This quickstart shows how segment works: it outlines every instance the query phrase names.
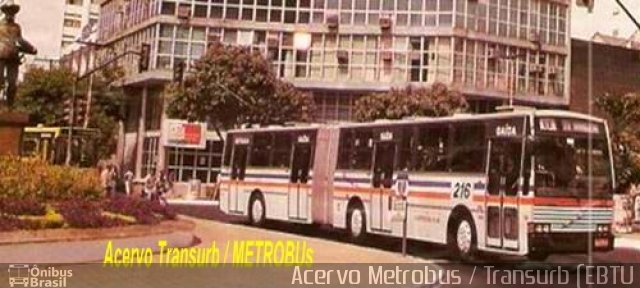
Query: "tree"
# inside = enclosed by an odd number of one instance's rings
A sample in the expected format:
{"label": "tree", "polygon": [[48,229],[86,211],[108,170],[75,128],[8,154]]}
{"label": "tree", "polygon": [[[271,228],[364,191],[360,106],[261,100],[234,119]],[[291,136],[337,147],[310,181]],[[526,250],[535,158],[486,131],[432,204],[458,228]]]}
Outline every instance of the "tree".
{"label": "tree", "polygon": [[298,91],[291,85],[278,79],[274,74],[269,63],[260,53],[245,47],[228,46],[218,43],[213,45],[201,59],[195,62],[192,73],[187,76],[183,86],[175,85],[170,88],[170,96],[167,114],[171,117],[186,119],[190,121],[202,121],[213,124],[216,130],[233,128],[241,124],[282,124],[289,121],[309,121],[312,113],[313,101],[310,95]]}
{"label": "tree", "polygon": [[629,93],[621,96],[617,96],[606,94],[596,97],[595,103],[599,109],[607,115],[612,141],[612,150],[616,175],[617,192],[623,193],[629,190],[632,186],[640,183],[640,139],[637,132],[640,127],[640,95],[635,93]]}
{"label": "tree", "polygon": [[23,81],[19,84],[16,102],[17,109],[29,114],[30,116],[30,125],[42,124],[46,126],[57,126],[64,125],[63,120],[65,115],[64,106],[65,100],[71,99],[74,78],[72,71],[68,69],[58,68],[49,70],[37,67],[29,69],[25,72]]}
{"label": "tree", "polygon": [[448,89],[446,85],[440,83],[436,83],[429,87],[418,87],[408,86],[402,89],[398,89],[394,88],[387,92],[369,94],[357,100],[355,104],[355,116],[358,121],[372,121],[378,119],[399,119],[411,116],[419,116],[438,117],[450,115],[456,112],[465,111],[468,106],[464,98],[461,93]]}
{"label": "tree", "polygon": [[[17,108],[30,115],[30,125],[42,124],[46,126],[67,126],[70,124],[65,119],[65,101],[70,101],[72,97],[72,91],[75,79],[74,73],[70,70],[63,67],[51,69],[46,69],[35,67],[25,72],[24,79],[18,87]],[[107,158],[115,151],[117,130],[117,122],[122,119],[122,107],[124,99],[121,89],[113,87],[111,84],[122,77],[122,69],[118,67],[112,67],[95,74],[92,85],[92,101],[88,103],[90,111],[87,128],[97,128],[100,132],[95,141],[101,145],[96,145],[95,155],[85,155],[90,159],[97,160]],[[84,80],[77,83],[76,92],[77,99],[82,99],[86,97],[88,88],[88,81]]]}

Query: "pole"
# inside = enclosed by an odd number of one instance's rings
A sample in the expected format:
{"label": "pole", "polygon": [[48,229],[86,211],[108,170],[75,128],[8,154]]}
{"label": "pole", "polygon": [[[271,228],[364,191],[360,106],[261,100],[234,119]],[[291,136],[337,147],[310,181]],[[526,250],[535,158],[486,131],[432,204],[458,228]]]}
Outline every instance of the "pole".
{"label": "pole", "polygon": [[86,111],[84,117],[83,128],[88,128],[90,114],[91,112],[91,108],[93,100],[92,86],[93,86],[94,75],[92,74],[91,73],[88,80],[87,99],[85,110]]}
{"label": "pole", "polygon": [[402,253],[403,257],[406,257],[407,253],[407,219],[408,205],[406,196],[402,196],[404,207],[403,227],[402,247]]}
{"label": "pole", "polygon": [[77,98],[76,100],[77,81],[75,78],[74,81],[72,88],[72,96],[70,118],[69,123],[68,140],[66,150],[67,154],[66,156],[65,163],[67,166],[71,165],[72,155],[73,130],[73,128],[75,120],[75,110],[76,104]]}
{"label": "pole", "polygon": [[513,89],[515,85],[514,86],[513,80],[514,82],[515,67],[513,67],[515,62],[515,58],[513,59],[508,59],[507,66],[508,73],[507,77],[508,83],[509,106],[509,107],[513,107],[513,101],[514,93]]}

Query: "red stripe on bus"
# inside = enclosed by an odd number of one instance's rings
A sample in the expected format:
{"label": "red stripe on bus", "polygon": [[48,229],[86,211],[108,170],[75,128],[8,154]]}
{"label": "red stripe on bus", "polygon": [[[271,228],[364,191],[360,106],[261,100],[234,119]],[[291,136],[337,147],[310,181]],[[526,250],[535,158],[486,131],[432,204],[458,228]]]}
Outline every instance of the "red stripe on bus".
{"label": "red stripe on bus", "polygon": [[591,207],[607,207],[609,208],[614,206],[613,200],[603,199],[577,199],[573,198],[551,197],[533,197],[533,204],[541,206],[562,206]]}
{"label": "red stripe on bus", "polygon": [[[221,180],[221,184],[233,185],[234,184],[245,186],[252,186],[257,188],[260,187],[267,187],[284,188],[288,188],[297,186],[298,184],[294,183],[279,183],[267,182],[247,181]],[[311,185],[307,184],[299,184],[302,188],[307,188],[307,189],[311,188]]]}
{"label": "red stripe on bus", "polygon": [[[502,201],[501,196],[487,195],[472,195],[472,201],[477,202],[483,202],[489,204],[496,204],[503,203],[511,205],[526,205],[547,206],[570,207],[603,207],[610,208],[614,206],[614,201],[606,199],[579,199],[559,197],[522,197],[518,198],[514,197],[504,197]],[[244,181],[222,180],[220,184],[237,184],[245,186],[289,188],[295,185],[292,183],[280,183],[266,182]],[[370,194],[380,192],[379,188],[361,187],[350,187],[336,186],[334,192],[341,194],[347,194],[351,193],[358,194]],[[450,198],[449,193],[422,191],[412,191],[409,198],[421,198],[445,200]],[[382,193],[395,195],[390,189],[384,189]],[[306,184],[301,184],[302,188],[310,189],[312,185]]]}

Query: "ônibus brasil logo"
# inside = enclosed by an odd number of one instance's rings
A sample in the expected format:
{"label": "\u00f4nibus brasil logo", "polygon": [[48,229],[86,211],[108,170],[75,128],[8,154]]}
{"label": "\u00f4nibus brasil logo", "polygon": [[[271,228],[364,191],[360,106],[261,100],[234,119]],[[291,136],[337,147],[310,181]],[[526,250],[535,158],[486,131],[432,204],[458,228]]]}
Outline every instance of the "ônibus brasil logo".
{"label": "\u00f4nibus brasil logo", "polygon": [[9,279],[9,283],[10,287],[67,287],[67,278],[72,277],[72,269],[60,269],[53,267],[40,268],[36,265],[20,264],[13,264],[8,267]]}

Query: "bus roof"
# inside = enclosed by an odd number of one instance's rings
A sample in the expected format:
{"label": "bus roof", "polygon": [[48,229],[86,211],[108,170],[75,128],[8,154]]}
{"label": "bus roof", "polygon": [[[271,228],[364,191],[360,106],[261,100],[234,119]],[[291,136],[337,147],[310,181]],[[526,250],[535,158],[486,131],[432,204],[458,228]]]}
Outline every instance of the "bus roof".
{"label": "bus roof", "polygon": [[273,131],[271,132],[286,131],[293,131],[312,130],[316,130],[324,125],[320,124],[317,124],[310,124],[295,126],[275,126],[259,127],[255,127],[236,129],[229,130],[228,133],[237,133],[256,132]]}
{"label": "bus roof", "polygon": [[264,127],[241,129],[230,130],[229,133],[255,132],[262,131],[284,131],[307,130],[313,130],[322,127],[354,128],[361,127],[373,127],[393,125],[428,123],[449,122],[472,120],[485,120],[524,117],[547,117],[570,118],[579,119],[601,123],[604,123],[603,119],[580,113],[563,110],[546,110],[524,109],[515,109],[513,110],[482,114],[456,114],[451,116],[439,117],[412,117],[396,120],[383,119],[372,122],[354,123],[322,124],[310,124],[307,126],[286,126]]}

